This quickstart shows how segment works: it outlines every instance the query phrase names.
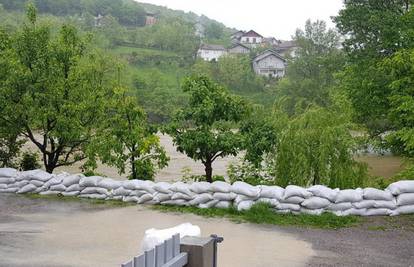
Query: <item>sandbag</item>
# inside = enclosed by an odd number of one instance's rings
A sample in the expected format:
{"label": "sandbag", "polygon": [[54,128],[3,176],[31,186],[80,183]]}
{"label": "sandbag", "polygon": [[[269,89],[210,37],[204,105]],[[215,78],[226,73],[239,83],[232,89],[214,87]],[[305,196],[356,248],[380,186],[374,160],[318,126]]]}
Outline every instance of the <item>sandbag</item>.
{"label": "sandbag", "polygon": [[87,187],[81,191],[81,194],[98,194],[109,195],[109,193],[107,189],[99,187]]}
{"label": "sandbag", "polygon": [[365,215],[367,211],[367,209],[360,209],[352,208],[347,210],[346,210],[342,212],[342,215],[345,216],[353,216],[351,215],[358,216],[365,216]]}
{"label": "sandbag", "polygon": [[148,194],[145,194],[140,197],[139,196],[138,204],[143,204],[149,201],[153,200],[153,196],[151,194],[147,193]]}
{"label": "sandbag", "polygon": [[148,192],[143,190],[132,190],[129,194],[128,196],[133,196],[140,197],[145,194],[148,194]]}
{"label": "sandbag", "polygon": [[290,185],[286,187],[284,194],[284,199],[290,198],[291,197],[295,197],[308,198],[312,196],[312,193],[305,189],[301,187],[293,185]]}
{"label": "sandbag", "polygon": [[213,196],[209,193],[202,193],[204,194],[196,195],[195,198],[188,202],[188,205],[191,206],[197,206],[197,205],[209,202],[212,200],[213,200]]}
{"label": "sandbag", "polygon": [[414,193],[405,193],[401,194],[396,197],[397,203],[398,206],[413,205],[414,205]]}
{"label": "sandbag", "polygon": [[139,198],[136,196],[126,196],[124,197],[123,197],[122,201],[125,202],[134,202],[138,203],[139,202]]}
{"label": "sandbag", "polygon": [[66,187],[62,184],[60,184],[56,185],[50,186],[50,190],[53,191],[58,191],[62,192],[66,191]]}
{"label": "sandbag", "polygon": [[151,181],[145,180],[129,180],[127,181],[123,181],[122,185],[125,189],[134,190],[143,190],[147,192],[148,193],[152,194],[156,192],[153,187],[155,186],[155,183]]}
{"label": "sandbag", "polygon": [[67,187],[65,191],[67,192],[80,191],[81,191],[85,188],[83,187],[82,187],[78,184],[74,184],[72,185],[68,187]]}
{"label": "sandbag", "polygon": [[220,201],[213,207],[223,209],[227,209],[231,207],[232,203],[231,201]]}
{"label": "sandbag", "polygon": [[225,182],[221,181],[216,181],[211,184],[211,191],[213,192],[226,193],[230,193],[232,188],[233,187],[229,184]]}
{"label": "sandbag", "polygon": [[264,203],[268,204],[273,207],[278,207],[279,203],[280,202],[276,199],[270,198],[259,198],[259,199],[255,201],[258,203]]}
{"label": "sandbag", "polygon": [[353,206],[351,202],[343,202],[341,203],[333,203],[329,205],[326,209],[332,211],[344,211],[353,208]]}
{"label": "sandbag", "polygon": [[237,206],[237,210],[240,211],[248,210],[252,207],[255,202],[251,200],[244,200],[246,201],[241,201]]}
{"label": "sandbag", "polygon": [[244,195],[237,195],[235,199],[234,198],[234,202],[237,206],[240,202],[249,200],[253,201],[257,199],[258,198],[252,198],[248,196]]}
{"label": "sandbag", "polygon": [[178,192],[176,193],[175,193],[171,196],[171,200],[182,199],[187,200],[189,201],[193,199],[196,195],[192,196],[190,196],[186,194],[180,193],[182,192]]}
{"label": "sandbag", "polygon": [[79,185],[82,187],[97,187],[99,182],[104,178],[97,176],[91,176],[89,177],[82,177],[79,181]]}
{"label": "sandbag", "polygon": [[5,178],[1,177],[0,178],[0,184],[11,184],[16,182],[16,179],[12,177]]}
{"label": "sandbag", "polygon": [[352,189],[340,190],[340,191],[337,196],[335,203],[348,202],[359,202],[363,200],[363,193],[362,189],[358,188],[360,189]]}
{"label": "sandbag", "polygon": [[358,209],[362,209],[366,208],[367,209],[371,208],[375,208],[375,200],[363,200],[359,202],[356,202],[352,203],[353,207],[357,208]]}
{"label": "sandbag", "polygon": [[[50,188],[51,186],[61,184],[63,182],[63,178],[59,176],[56,176],[52,178],[43,184],[44,188]],[[36,181],[35,179],[34,181]]]}
{"label": "sandbag", "polygon": [[387,216],[391,214],[393,212],[389,209],[381,208],[370,208],[372,209],[367,209],[366,213],[362,216]]}
{"label": "sandbag", "polygon": [[283,210],[279,209],[274,209],[274,212],[280,214],[290,214],[292,211],[288,209]]}
{"label": "sandbag", "polygon": [[317,216],[321,215],[324,211],[324,209],[311,209],[303,208],[303,206],[300,210],[300,213],[304,214]]}
{"label": "sandbag", "polygon": [[16,169],[10,168],[0,168],[0,178],[12,178],[17,176],[18,175],[18,171]]}
{"label": "sandbag", "polygon": [[129,190],[122,187],[121,187],[117,189],[116,188],[113,192],[113,195],[122,196],[128,196],[132,191],[133,190]]}
{"label": "sandbag", "polygon": [[305,200],[301,203],[301,206],[306,207],[304,208],[309,209],[313,210],[316,209],[320,209],[328,207],[331,203],[327,198],[317,197],[312,197]]}
{"label": "sandbag", "polygon": [[260,194],[260,189],[259,187],[255,187],[251,185],[244,182],[236,181],[232,186],[232,192],[250,197],[250,198],[255,199],[259,198]]}
{"label": "sandbag", "polygon": [[38,188],[34,185],[29,183],[30,184],[28,184],[16,192],[19,194],[29,193],[34,191]]}
{"label": "sandbag", "polygon": [[209,202],[205,203],[200,203],[198,206],[199,208],[204,209],[212,208],[220,202],[219,200],[210,200]]}
{"label": "sandbag", "polygon": [[112,179],[108,178],[105,178],[99,181],[97,186],[103,188],[104,188],[108,190],[114,190],[122,186],[122,182],[120,181],[116,181]]}
{"label": "sandbag", "polygon": [[261,185],[260,187],[261,189],[260,194],[260,198],[269,198],[273,199],[282,200],[284,196],[284,189],[278,186],[271,186]]}
{"label": "sandbag", "polygon": [[327,199],[331,202],[335,202],[336,200],[336,198],[339,192],[339,189],[332,189],[322,185],[315,185],[307,189],[312,195],[318,197]]}
{"label": "sandbag", "polygon": [[106,195],[94,194],[80,194],[79,197],[92,199],[103,200],[107,198],[107,196]]}
{"label": "sandbag", "polygon": [[179,233],[181,238],[188,236],[198,237],[201,235],[201,231],[199,227],[189,223],[185,223],[171,228],[161,230],[152,228],[145,231],[145,234],[141,244],[141,251],[144,252],[150,250],[154,248],[158,245],[163,243],[166,240]]}
{"label": "sandbag", "polygon": [[25,171],[21,172],[19,176],[20,176],[22,180],[38,180],[44,182],[46,182],[53,177],[53,175],[42,170],[32,170],[28,171]]}
{"label": "sandbag", "polygon": [[375,202],[374,208],[381,208],[390,209],[392,210],[397,208],[396,200],[394,199],[390,201],[380,200]]}
{"label": "sandbag", "polygon": [[393,216],[401,215],[406,214],[413,214],[414,212],[414,205],[408,205],[404,206],[401,206],[396,209],[393,211],[392,211],[390,215]]}
{"label": "sandbag", "polygon": [[[70,175],[63,178],[62,183],[64,186],[69,187],[75,184],[79,184],[81,179],[84,178],[85,178],[85,176],[81,174],[76,174],[74,175]],[[83,187],[85,187],[84,185]]]}
{"label": "sandbag", "polygon": [[195,182],[190,185],[190,190],[195,193],[199,194],[204,193],[208,193],[212,191],[211,188],[211,183],[205,182]]}
{"label": "sandbag", "polygon": [[62,195],[67,197],[78,196],[80,193],[80,191],[71,191],[67,192],[63,192],[61,193]]}
{"label": "sandbag", "polygon": [[228,193],[218,192],[213,194],[213,198],[221,201],[231,201],[233,200],[238,196],[234,193],[232,192]]}
{"label": "sandbag", "polygon": [[23,187],[28,184],[29,184],[29,181],[23,180],[22,181],[18,181],[12,184],[10,184],[9,183],[8,188],[17,188],[19,189]]}
{"label": "sandbag", "polygon": [[176,199],[178,200],[170,200],[162,202],[160,203],[163,205],[181,206],[185,206],[189,203],[185,200],[181,199]]}
{"label": "sandbag", "polygon": [[38,193],[41,195],[58,195],[64,193],[59,191],[55,191],[47,190],[49,191],[45,191]]}
{"label": "sandbag", "polygon": [[280,202],[294,204],[301,204],[305,199],[301,197],[295,196],[291,197],[290,197],[286,199],[281,200]]}
{"label": "sandbag", "polygon": [[170,189],[172,185],[170,183],[164,182],[157,182],[159,183],[155,183],[153,189],[158,192],[165,194],[170,194],[174,193]]}
{"label": "sandbag", "polygon": [[296,204],[283,203],[279,203],[279,204],[276,208],[279,210],[285,210],[296,211],[300,211],[301,207],[300,205]]}
{"label": "sandbag", "polygon": [[414,180],[404,180],[390,184],[387,188],[387,190],[391,192],[394,195],[398,195],[404,193],[414,193]]}
{"label": "sandbag", "polygon": [[0,189],[0,193],[15,193],[20,189],[18,188],[9,188],[5,189]]}
{"label": "sandbag", "polygon": [[367,188],[363,189],[363,198],[369,200],[382,200],[389,201],[393,199],[394,198],[390,191],[386,190],[385,191],[374,188]]}
{"label": "sandbag", "polygon": [[7,189],[8,188],[7,184],[0,184],[0,189]]}
{"label": "sandbag", "polygon": [[45,183],[38,180],[32,180],[29,182],[37,187],[42,187],[44,184]]}
{"label": "sandbag", "polygon": [[165,202],[163,201],[171,200],[171,194],[159,193],[155,193],[153,199],[155,201],[158,203]]}
{"label": "sandbag", "polygon": [[192,196],[196,195],[190,190],[189,185],[182,182],[177,182],[173,184],[172,185],[170,189],[174,192],[178,192],[180,193],[187,194],[188,196]]}

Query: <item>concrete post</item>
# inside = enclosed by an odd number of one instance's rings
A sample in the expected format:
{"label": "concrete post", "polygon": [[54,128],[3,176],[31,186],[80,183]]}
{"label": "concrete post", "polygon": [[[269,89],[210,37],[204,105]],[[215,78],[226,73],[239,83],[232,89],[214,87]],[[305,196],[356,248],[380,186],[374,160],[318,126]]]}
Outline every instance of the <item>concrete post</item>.
{"label": "concrete post", "polygon": [[214,238],[210,237],[206,238],[194,237],[185,237],[181,239],[180,252],[188,252],[188,263],[185,267],[213,267],[215,263],[214,264],[215,257],[214,252],[215,254],[215,242]]}

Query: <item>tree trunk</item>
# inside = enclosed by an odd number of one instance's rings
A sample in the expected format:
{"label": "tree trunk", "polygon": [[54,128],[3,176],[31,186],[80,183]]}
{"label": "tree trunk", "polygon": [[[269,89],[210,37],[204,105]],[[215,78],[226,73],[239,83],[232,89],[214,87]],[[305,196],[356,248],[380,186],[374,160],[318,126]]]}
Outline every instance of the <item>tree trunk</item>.
{"label": "tree trunk", "polygon": [[210,183],[214,182],[213,181],[212,176],[212,162],[211,160],[207,160],[204,165],[205,165],[206,181]]}
{"label": "tree trunk", "polygon": [[135,158],[133,155],[130,160],[131,160],[131,172],[132,170],[131,178],[134,179],[138,179],[137,177],[136,166],[135,162]]}

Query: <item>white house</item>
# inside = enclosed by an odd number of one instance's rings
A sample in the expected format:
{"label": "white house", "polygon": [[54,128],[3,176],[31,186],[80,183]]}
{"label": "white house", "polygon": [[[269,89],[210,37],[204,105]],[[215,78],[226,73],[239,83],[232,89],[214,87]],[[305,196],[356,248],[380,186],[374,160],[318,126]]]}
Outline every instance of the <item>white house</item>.
{"label": "white house", "polygon": [[296,51],[298,48],[298,47],[295,41],[282,41],[274,47],[274,50],[281,55],[285,56],[286,58],[289,54],[290,57],[295,57],[296,53]]}
{"label": "white house", "polygon": [[258,45],[262,44],[264,40],[264,37],[256,32],[252,30],[250,30],[242,35],[240,39],[240,43],[251,47],[255,47]]}
{"label": "white house", "polygon": [[221,45],[214,45],[206,44],[202,44],[199,49],[198,52],[198,57],[203,59],[207,61],[216,61],[222,56],[228,53],[225,47]]}
{"label": "white house", "polygon": [[286,64],[286,60],[279,54],[276,51],[269,49],[260,54],[253,59],[253,68],[256,74],[259,75],[271,77],[283,77],[285,74]]}
{"label": "white house", "polygon": [[231,54],[246,54],[250,53],[250,48],[248,46],[238,43],[237,43],[228,49],[228,52]]}

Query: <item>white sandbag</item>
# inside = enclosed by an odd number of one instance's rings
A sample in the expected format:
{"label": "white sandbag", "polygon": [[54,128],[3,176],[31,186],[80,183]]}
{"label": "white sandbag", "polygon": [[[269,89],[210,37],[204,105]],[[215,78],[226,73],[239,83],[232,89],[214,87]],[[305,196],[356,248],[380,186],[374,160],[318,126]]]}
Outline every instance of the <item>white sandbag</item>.
{"label": "white sandbag", "polygon": [[45,191],[38,193],[41,195],[58,195],[63,193],[59,191],[55,191],[47,190],[49,191]]}
{"label": "white sandbag", "polygon": [[162,202],[160,203],[163,205],[180,206],[186,206],[188,205],[188,201],[182,199],[179,199],[175,200],[170,200]]}
{"label": "white sandbag", "polygon": [[205,209],[212,208],[216,206],[220,201],[219,200],[215,200],[213,199],[206,203],[200,203],[198,206],[198,208]]}
{"label": "white sandbag", "polygon": [[344,211],[342,211],[342,215],[345,216],[353,216],[351,215],[358,216],[365,216],[365,215],[367,211],[367,209],[360,209],[352,208]]}
{"label": "white sandbag", "polygon": [[29,182],[37,187],[42,187],[44,184],[45,183],[38,180],[32,180]]}
{"label": "white sandbag", "polygon": [[317,197],[310,197],[302,202],[301,205],[307,209],[312,209],[310,210],[317,209],[322,209],[328,207],[331,203],[327,198]]}
{"label": "white sandbag", "polygon": [[42,186],[40,187],[36,187],[38,188],[31,193],[34,193],[36,194],[44,191],[47,191],[47,189],[46,189]]}
{"label": "white sandbag", "polygon": [[273,207],[278,207],[279,203],[280,202],[276,199],[272,198],[259,198],[259,199],[255,201],[258,203],[264,203],[268,204]]}
{"label": "white sandbag", "polygon": [[10,168],[0,168],[0,177],[3,178],[9,178],[16,177],[18,175],[18,171],[16,169]]}
{"label": "white sandbag", "polygon": [[313,194],[313,196],[319,197],[327,199],[331,202],[335,202],[336,200],[336,198],[339,192],[339,189],[332,189],[322,185],[315,185],[311,187],[307,189],[307,190]]}
{"label": "white sandbag", "polygon": [[50,190],[53,191],[59,191],[63,192],[66,191],[66,187],[62,184],[60,184],[56,185],[50,186]]}
{"label": "white sandbag", "polygon": [[326,209],[332,211],[344,211],[353,208],[353,206],[351,202],[343,202],[341,203],[333,203],[329,205]]}
{"label": "white sandbag", "polygon": [[161,193],[155,193],[153,199],[155,201],[158,203],[160,203],[166,201],[171,200],[171,194]]}
{"label": "white sandbag", "polygon": [[390,209],[392,210],[397,208],[396,200],[394,198],[393,200],[387,201],[383,200],[375,201],[375,203],[374,207],[377,208],[381,208]]}
{"label": "white sandbag", "polygon": [[269,198],[273,199],[282,200],[284,196],[284,191],[286,190],[278,186],[271,186],[261,185],[260,187],[261,189],[260,194],[260,198]]}
{"label": "white sandbag", "polygon": [[122,185],[125,189],[134,190],[143,190],[147,192],[148,193],[152,194],[156,192],[153,187],[154,187],[155,183],[151,181],[145,180],[129,180],[127,181],[123,181]]}
{"label": "white sandbag", "polygon": [[67,192],[80,191],[81,191],[85,188],[83,187],[82,187],[78,184],[74,184],[70,185],[69,187],[67,187],[65,191]]}
{"label": "white sandbag", "polygon": [[133,190],[129,190],[122,187],[119,188],[114,190],[113,193],[114,196],[129,196],[129,195],[132,191]]}
{"label": "white sandbag", "polygon": [[125,180],[127,181],[122,181],[122,187],[129,190],[137,190],[142,188],[140,188],[140,184],[139,180]]}
{"label": "white sandbag", "polygon": [[367,188],[363,189],[363,198],[369,200],[382,200],[389,201],[393,199],[394,198],[390,191],[386,190],[381,190],[374,188]]}
{"label": "white sandbag", "polygon": [[120,201],[122,201],[124,197],[125,196],[120,196],[122,195],[118,196],[109,196],[107,199],[115,200]]}
{"label": "white sandbag", "polygon": [[19,189],[23,187],[28,184],[29,184],[29,181],[23,180],[21,181],[16,181],[15,183],[11,184],[8,185],[8,188],[17,188]]}
{"label": "white sandbag", "polygon": [[301,197],[297,196],[293,196],[288,198],[287,198],[280,201],[280,202],[292,204],[301,204],[305,199]]}
{"label": "white sandbag", "polygon": [[19,176],[20,176],[22,180],[37,180],[41,181],[46,182],[53,177],[53,175],[42,170],[32,170],[28,171],[25,171],[21,172]]}
{"label": "white sandbag", "polygon": [[340,190],[340,191],[337,196],[335,203],[348,202],[359,202],[363,200],[363,190],[359,188],[357,189],[352,189]]}
{"label": "white sandbag", "polygon": [[279,204],[276,208],[279,210],[285,210],[296,211],[300,211],[301,207],[301,206],[297,204],[283,203],[279,203]]}
{"label": "white sandbag", "polygon": [[157,182],[159,183],[155,183],[153,189],[158,192],[165,194],[170,194],[174,193],[170,189],[172,185],[170,183],[164,182]]}
{"label": "white sandbag", "polygon": [[255,202],[251,200],[244,200],[246,201],[241,201],[237,206],[237,210],[240,211],[248,210],[252,207]]}
{"label": "white sandbag", "polygon": [[413,205],[414,205],[414,193],[405,193],[401,194],[396,197],[397,203],[398,206]]}
{"label": "white sandbag", "polygon": [[290,185],[286,187],[284,194],[284,199],[290,198],[291,197],[295,197],[308,198],[312,196],[312,193],[308,191],[304,188],[298,186],[292,185]]}
{"label": "white sandbag", "polygon": [[233,200],[238,196],[234,193],[232,192],[228,193],[218,192],[213,194],[213,198],[221,201],[231,201]]}
{"label": "white sandbag", "polygon": [[406,214],[414,214],[414,205],[407,205],[405,206],[401,206],[396,209],[393,211],[392,211],[390,215],[393,216],[401,215]]}
{"label": "white sandbag", "polygon": [[317,216],[321,215],[324,211],[324,209],[311,209],[303,208],[303,206],[300,210],[300,213],[304,214]]}
{"label": "white sandbag", "polygon": [[123,197],[122,201],[125,202],[133,202],[138,203],[139,201],[139,197],[135,196],[126,196],[124,197]]}
{"label": "white sandbag", "polygon": [[255,187],[251,185],[244,182],[236,181],[232,186],[232,192],[250,197],[250,198],[255,199],[259,198],[260,194],[260,189],[259,187]]}
{"label": "white sandbag", "polygon": [[107,189],[99,187],[87,187],[81,191],[81,194],[94,194],[109,195],[109,191]]}
{"label": "white sandbag", "polygon": [[171,228],[161,230],[152,228],[145,231],[145,234],[141,244],[141,250],[142,252],[150,250],[154,248],[158,245],[163,243],[166,240],[179,233],[181,238],[187,236],[198,237],[201,235],[201,231],[199,227],[190,223],[185,223]]}
{"label": "white sandbag", "polygon": [[358,209],[362,209],[366,208],[367,209],[371,208],[375,208],[375,200],[363,200],[359,202],[356,202],[352,203],[353,207],[357,208]]}
{"label": "white sandbag", "polygon": [[71,191],[67,192],[62,192],[61,194],[66,197],[70,197],[77,196],[80,194],[80,191]]}
{"label": "white sandbag", "polygon": [[230,193],[232,188],[233,187],[229,184],[223,181],[216,181],[211,184],[211,191],[213,192],[226,193]]}
{"label": "white sandbag", "polygon": [[387,188],[387,190],[391,192],[394,195],[398,195],[404,193],[414,193],[414,180],[404,180],[402,181],[397,182],[390,184]]}
{"label": "white sandbag", "polygon": [[6,184],[0,184],[0,189],[7,189],[8,187],[8,185]]}
{"label": "white sandbag", "polygon": [[279,209],[275,209],[274,212],[280,214],[290,214],[292,211],[288,209],[284,210]]}
{"label": "white sandbag", "polygon": [[211,183],[205,182],[195,182],[190,185],[190,190],[195,193],[199,194],[204,193],[208,193],[212,191],[211,188],[212,188]]}
{"label": "white sandbag", "polygon": [[180,193],[187,194],[189,196],[194,196],[195,194],[190,190],[189,185],[182,182],[177,182],[173,184],[172,185],[170,189],[174,192],[178,192]]}
{"label": "white sandbag", "polygon": [[[75,184],[79,184],[81,179],[84,178],[85,178],[85,176],[81,174],[76,174],[74,175],[70,175],[63,178],[62,184],[67,187],[69,187]],[[83,187],[85,187],[84,185]]]}
{"label": "white sandbag", "polygon": [[240,202],[249,200],[253,201],[257,199],[258,198],[254,198],[244,195],[237,195],[235,199],[234,198],[234,202],[237,206]]}
{"label": "white sandbag", "polygon": [[99,182],[104,178],[97,176],[91,176],[89,177],[82,177],[79,181],[79,185],[82,187],[97,187]]}
{"label": "white sandbag", "polygon": [[80,194],[79,197],[92,199],[103,200],[107,198],[107,196],[106,195],[94,194]]}
{"label": "white sandbag", "polygon": [[97,186],[103,188],[107,189],[108,190],[114,190],[122,186],[122,181],[117,181],[109,178],[105,178],[99,181]]}
{"label": "white sandbag", "polygon": [[34,185],[29,183],[30,184],[28,184],[16,192],[19,194],[29,193],[34,191],[38,188]]}
{"label": "white sandbag", "polygon": [[192,196],[190,196],[186,194],[180,193],[182,192],[178,192],[176,193],[175,193],[171,196],[171,200],[182,199],[189,201],[193,199],[196,195]]}
{"label": "white sandbag", "polygon": [[367,209],[366,213],[362,216],[387,216],[391,214],[393,212],[389,209],[381,208],[370,208],[372,209]]}
{"label": "white sandbag", "polygon": [[0,189],[0,193],[15,193],[20,189],[18,188],[9,188],[5,189]]}
{"label": "white sandbag", "polygon": [[151,194],[147,193],[148,194],[145,194],[140,197],[139,198],[138,202],[139,204],[143,204],[149,201],[153,200],[153,196]]}
{"label": "white sandbag", "polygon": [[[43,184],[44,188],[50,188],[51,186],[61,184],[63,182],[63,178],[59,176],[56,176],[52,178]],[[36,181],[35,179],[34,181]]]}
{"label": "white sandbag", "polygon": [[188,202],[188,205],[191,206],[197,206],[197,205],[209,202],[212,200],[213,200],[213,196],[209,193],[204,193],[202,194],[196,195],[192,200]]}
{"label": "white sandbag", "polygon": [[12,177],[8,177],[6,178],[0,177],[0,184],[11,184],[16,182],[16,179]]}
{"label": "white sandbag", "polygon": [[231,207],[232,203],[231,201],[220,201],[213,207],[223,209],[227,209]]}
{"label": "white sandbag", "polygon": [[135,196],[139,198],[140,197],[145,194],[148,194],[148,192],[143,190],[132,190],[128,196]]}

